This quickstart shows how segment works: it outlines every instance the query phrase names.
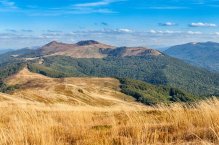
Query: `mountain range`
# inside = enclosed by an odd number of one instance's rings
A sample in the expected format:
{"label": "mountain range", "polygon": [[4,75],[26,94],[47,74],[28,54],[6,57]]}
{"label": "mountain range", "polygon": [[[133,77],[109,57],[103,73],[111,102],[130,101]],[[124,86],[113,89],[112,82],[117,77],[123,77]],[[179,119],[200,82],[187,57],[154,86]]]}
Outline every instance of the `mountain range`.
{"label": "mountain range", "polygon": [[[188,98],[195,96],[204,97],[212,96],[213,95],[218,96],[219,92],[219,74],[200,68],[196,67],[176,58],[171,57],[164,53],[150,48],[142,47],[115,47],[92,40],[86,40],[73,44],[69,44],[53,41],[37,49],[22,49],[10,52],[0,55],[0,77],[3,81],[10,76],[17,73],[25,67],[27,67],[30,71],[54,78],[77,77],[111,77],[121,79],[125,77],[134,81],[128,81],[128,85],[132,86],[130,90],[125,89],[124,92],[136,98],[148,98],[143,100],[144,103],[149,104],[152,102],[158,102],[156,98],[164,98],[160,100],[169,100],[168,92],[171,90],[180,90],[173,92],[177,92],[173,100],[193,100]],[[147,92],[147,87],[157,91],[163,92],[162,94]],[[144,81],[142,83],[150,83],[145,88],[141,88],[142,82],[135,82],[134,80]],[[162,86],[157,88],[149,85]],[[3,83],[4,90],[8,89]],[[150,96],[145,94],[151,94],[151,98]],[[134,84],[141,84],[137,86]]]}
{"label": "mountain range", "polygon": [[13,49],[1,49],[0,52],[0,54],[2,54],[6,53],[10,51],[13,51]]}
{"label": "mountain range", "polygon": [[163,52],[169,55],[183,60],[191,64],[205,68],[212,71],[215,71],[219,72],[219,43],[211,42],[201,42],[197,43],[189,43],[181,45],[173,46]]}
{"label": "mountain range", "polygon": [[38,49],[39,53],[44,56],[47,55],[51,56],[58,55],[70,56],[74,58],[103,58],[109,56],[118,56],[122,57],[129,56],[134,56],[153,55],[157,55],[161,54],[161,53],[155,50],[147,48],[141,47],[116,47],[100,43],[96,41],[92,40],[88,40],[86,41],[81,41],[75,44],[69,44],[61,43],[54,41],[49,43],[42,47]]}

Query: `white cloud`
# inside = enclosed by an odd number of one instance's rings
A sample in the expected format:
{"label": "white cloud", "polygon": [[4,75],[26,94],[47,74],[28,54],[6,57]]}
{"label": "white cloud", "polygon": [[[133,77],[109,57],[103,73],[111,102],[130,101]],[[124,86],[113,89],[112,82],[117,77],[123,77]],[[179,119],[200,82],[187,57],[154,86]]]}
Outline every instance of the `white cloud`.
{"label": "white cloud", "polygon": [[151,29],[149,32],[149,33],[156,34],[158,32],[155,30]]}
{"label": "white cloud", "polygon": [[127,1],[125,0],[101,0],[96,2],[80,3],[76,4],[71,6],[70,11],[70,12],[75,14],[76,12],[77,14],[90,13],[116,13],[116,12],[112,10],[105,7],[103,6],[107,6],[113,3],[121,2],[122,1]]}
{"label": "white cloud", "polygon": [[87,3],[82,3],[74,5],[74,6],[79,7],[91,7],[104,6],[108,5],[112,3],[123,1],[125,0],[104,0],[100,1]]}
{"label": "white cloud", "polygon": [[72,5],[64,7],[55,8],[41,9],[39,7],[33,6],[29,7],[29,9],[24,9],[20,7],[17,7],[16,3],[10,0],[0,0],[0,12],[17,12],[25,14],[29,16],[55,16],[77,14],[82,14],[99,13],[103,14],[116,13],[118,13],[110,9],[103,7],[99,7],[102,6],[106,6],[117,2],[126,1],[124,0],[103,0],[98,2],[84,3]]}
{"label": "white cloud", "polygon": [[202,32],[198,31],[187,31],[187,34],[196,35],[204,34]]}
{"label": "white cloud", "polygon": [[202,32],[198,31],[179,31],[165,30],[155,30],[151,29],[153,30],[148,31],[148,33],[153,34],[173,34],[174,36],[174,34],[189,35],[197,35],[204,34]]}
{"label": "white cloud", "polygon": [[64,15],[68,14],[66,15],[77,14],[85,14],[98,13],[105,14],[116,13],[115,11],[105,8],[96,8],[82,7],[84,8],[80,7],[73,7],[69,8],[62,8],[65,10],[51,10],[39,11],[41,12],[37,11],[32,11],[28,13],[27,11],[26,13],[27,15],[32,16],[57,16]]}
{"label": "white cloud", "polygon": [[188,7],[172,6],[162,6],[160,7],[148,7],[149,9],[162,10],[173,10],[184,9],[188,9]]}
{"label": "white cloud", "polygon": [[196,23],[192,23],[188,25],[191,27],[217,27],[217,25],[213,23],[209,23],[198,22]]}
{"label": "white cloud", "polygon": [[129,33],[133,32],[133,30],[124,28],[120,28],[122,29],[119,29],[116,31],[121,32]]}
{"label": "white cloud", "polygon": [[154,29],[151,30],[147,33],[156,34],[174,34],[183,33],[181,31],[177,31],[165,30],[152,30]]}
{"label": "white cloud", "polygon": [[176,26],[178,24],[171,22],[167,22],[163,23],[159,23],[160,26]]}
{"label": "white cloud", "polygon": [[125,28],[113,29],[106,28],[102,30],[94,30],[82,31],[80,32],[84,32],[99,33],[108,33],[115,34],[118,33],[116,34],[123,33],[132,33],[135,31],[130,29]]}
{"label": "white cloud", "polygon": [[77,4],[73,6],[80,7],[90,7],[101,6],[110,4],[110,2],[108,1],[101,1],[97,2],[87,3]]}
{"label": "white cloud", "polygon": [[207,33],[196,31],[188,31],[166,30],[159,30],[153,29],[149,31],[137,31],[125,28],[118,29],[112,29],[92,30],[70,31],[48,30],[43,30],[39,32],[34,31],[29,33],[25,33],[20,30],[16,30],[16,33],[6,31],[0,32],[0,41],[1,45],[0,48],[19,48],[31,46],[39,46],[48,43],[49,41],[56,40],[62,42],[67,42],[73,43],[72,41],[76,42],[82,40],[90,39],[99,41],[104,43],[109,44],[116,46],[143,46],[156,47],[160,46],[164,47],[172,45],[181,44],[179,43],[197,42],[209,40],[210,41],[214,41],[218,42],[219,32],[212,32]]}

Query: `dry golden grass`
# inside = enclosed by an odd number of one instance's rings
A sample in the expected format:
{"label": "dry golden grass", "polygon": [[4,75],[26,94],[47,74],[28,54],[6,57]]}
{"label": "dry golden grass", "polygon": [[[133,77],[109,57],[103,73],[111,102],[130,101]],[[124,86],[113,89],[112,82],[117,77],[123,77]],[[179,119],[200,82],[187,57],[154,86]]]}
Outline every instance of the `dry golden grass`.
{"label": "dry golden grass", "polygon": [[120,84],[118,80],[111,78],[69,78],[59,79],[51,78],[38,74],[30,72],[26,67],[17,74],[10,77],[5,81],[9,85],[19,85],[20,89],[17,90],[10,94],[14,98],[21,99],[25,101],[27,100],[30,102],[38,102],[50,104],[60,103],[64,104],[73,105],[81,105],[104,106],[108,106],[127,103],[129,102],[133,102],[133,98],[124,94],[119,91],[119,86]]}
{"label": "dry golden grass", "polygon": [[188,106],[181,104],[173,104],[170,106],[161,106],[152,107],[144,106],[135,102],[129,97],[119,92],[119,81],[109,78],[77,78],[55,79],[50,78],[29,72],[26,68],[19,73],[7,79],[6,82],[11,85],[18,84],[22,87],[10,94],[4,94],[0,93],[0,145],[144,145],[149,144],[156,145],[171,144],[193,145],[219,144],[219,100],[215,99],[201,102]]}
{"label": "dry golden grass", "polygon": [[144,108],[133,110],[126,108],[120,110],[100,109],[98,110],[90,108],[82,110],[72,110],[64,111],[65,108],[58,110],[49,109],[45,110],[39,110],[30,106],[25,108],[22,108],[18,106],[4,107],[0,108],[0,144],[5,145],[68,145],[72,144],[81,145],[138,145],[153,144],[157,145],[170,144],[204,144],[219,144],[219,100],[212,100],[210,101],[202,102],[193,106],[188,107],[178,104],[173,105],[168,107],[162,106],[154,108]]}

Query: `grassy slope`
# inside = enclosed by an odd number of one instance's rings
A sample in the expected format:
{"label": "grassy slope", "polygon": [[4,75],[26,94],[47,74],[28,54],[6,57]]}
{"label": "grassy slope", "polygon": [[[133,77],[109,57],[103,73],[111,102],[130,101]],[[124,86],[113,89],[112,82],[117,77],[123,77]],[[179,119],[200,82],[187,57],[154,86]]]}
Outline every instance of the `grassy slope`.
{"label": "grassy slope", "polygon": [[[118,92],[119,86],[118,80],[106,78],[105,79],[95,78],[75,78],[57,79],[49,78],[45,76],[29,72],[26,68],[19,72],[19,73],[8,78],[6,81],[9,85],[13,85],[17,84],[21,85],[21,89],[16,90],[11,94],[0,94],[0,114],[2,114],[0,120],[0,144],[14,144],[18,145],[27,144],[56,145],[74,144],[97,145],[114,145],[125,144],[129,145],[134,144],[210,144],[219,144],[219,133],[218,126],[219,115],[218,111],[219,107],[219,100],[215,100],[200,102],[191,106],[178,104],[172,104],[168,106],[159,106],[153,107],[143,106],[136,104],[131,101],[124,101],[122,94]],[[143,90],[145,94],[152,94],[161,95],[167,93],[164,87],[159,88],[149,84],[140,81],[126,80],[119,81],[129,81],[124,83],[138,90]],[[99,98],[103,96],[106,98]],[[86,103],[86,105],[80,102]]]}
{"label": "grassy slope", "polygon": [[[118,96],[117,92],[120,83],[114,79],[97,79],[83,78],[53,79],[37,74],[33,74],[26,70],[22,70],[21,72],[8,78],[7,83],[11,85],[20,84],[22,88],[15,90],[14,94],[0,94],[0,144],[14,144],[18,145],[29,144],[54,145],[79,144],[88,145],[117,145],[124,144],[128,145],[137,144],[198,144],[219,144],[219,132],[218,128],[219,124],[219,100],[206,101],[198,103],[192,106],[185,106],[178,104],[173,104],[169,106],[157,106],[156,108],[134,104],[123,99],[113,96],[109,96],[109,94]],[[87,94],[88,102],[93,100],[90,93],[96,90],[95,97],[102,105],[94,104],[89,106],[77,105],[72,102],[74,95],[78,95]],[[157,90],[150,92],[160,95],[166,92],[153,86],[138,81],[131,84],[141,90],[148,91],[144,88],[151,90]],[[98,97],[108,95],[108,98],[102,98],[104,101],[100,101]],[[54,97],[54,93],[60,97]],[[84,101],[84,96],[80,100]],[[103,102],[109,103],[103,105]]]}
{"label": "grassy slope", "polygon": [[5,81],[9,86],[19,85],[19,88],[10,93],[12,97],[23,100],[24,104],[28,102],[32,104],[35,102],[49,104],[53,104],[78,105],[104,106],[121,105],[130,105],[134,102],[133,98],[124,94],[120,92],[119,84],[120,85],[118,80],[111,78],[62,78],[64,79],[50,78],[39,74],[28,72],[30,71],[25,68],[15,75],[8,77]]}
{"label": "grassy slope", "polygon": [[65,106],[48,108],[45,105],[43,110],[37,109],[31,105],[24,107],[14,106],[5,106],[0,103],[0,112],[1,116],[0,121],[0,144],[4,144],[9,145],[13,144],[20,145],[28,144],[51,145],[81,144],[86,145],[137,145],[154,144],[158,145],[169,144],[180,145],[189,144],[194,145],[219,144],[219,132],[218,128],[219,124],[219,100],[214,100],[216,101],[203,102],[191,107],[175,104],[169,107],[163,106],[155,108],[144,108],[132,110],[129,106],[123,107],[122,106],[120,111],[109,108],[107,110],[102,107],[97,109],[88,107],[85,110],[74,108],[70,110]]}
{"label": "grassy slope", "polygon": [[167,56],[153,57],[133,57],[121,58],[113,57],[101,59],[76,59],[68,57],[58,56],[48,57],[44,59],[44,65],[34,64],[29,65],[30,70],[49,76],[54,77],[77,76],[87,76],[110,77],[129,78],[133,79],[142,80],[153,84],[157,84],[170,85],[171,87],[178,88],[184,91],[192,93],[196,95],[219,95],[219,74],[214,74],[205,70],[194,67],[176,59]]}
{"label": "grassy slope", "polygon": [[[128,145],[137,144],[212,144],[219,144],[219,129],[218,131],[219,119],[219,100],[215,100],[200,102],[191,106],[185,106],[178,104],[172,104],[168,106],[159,106],[153,107],[143,106],[127,101],[117,96],[121,93],[117,92],[120,83],[116,79],[84,78],[53,79],[41,75],[32,73],[25,69],[18,73],[8,78],[6,82],[11,85],[20,84],[21,88],[17,90],[12,94],[0,94],[0,144],[14,144],[18,145],[29,144],[54,145],[79,144],[88,145],[117,145],[124,144]],[[160,89],[156,91],[156,87],[139,81],[130,82],[133,86],[142,90],[161,95],[167,91]],[[72,100],[87,102],[88,106],[81,103],[77,104]],[[100,96],[107,97],[100,100]],[[94,100],[99,101],[94,103]]]}

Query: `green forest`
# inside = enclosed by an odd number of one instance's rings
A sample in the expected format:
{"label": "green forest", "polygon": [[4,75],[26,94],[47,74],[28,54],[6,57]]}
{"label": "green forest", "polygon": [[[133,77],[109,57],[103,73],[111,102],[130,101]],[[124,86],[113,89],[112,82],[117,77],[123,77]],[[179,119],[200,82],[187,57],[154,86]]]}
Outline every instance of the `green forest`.
{"label": "green forest", "polygon": [[158,85],[152,85],[148,83],[141,81],[129,79],[125,79],[123,78],[124,79],[119,79],[121,84],[120,89],[121,87],[122,92],[128,95],[132,96],[138,101],[147,105],[153,105],[157,104],[161,102],[165,104],[168,104],[172,102],[192,102],[200,98],[196,97],[193,95],[183,92],[178,89],[169,87],[168,86]]}
{"label": "green forest", "polygon": [[87,59],[83,58],[79,59],[63,56],[54,56],[50,57],[44,57],[44,64],[40,64],[32,62],[28,66],[31,71],[43,74],[44,75],[52,77],[81,77],[86,76],[109,77],[128,78],[142,81],[157,85],[167,85],[195,95],[208,96],[214,95],[218,96],[219,92],[219,74],[210,72],[204,69],[197,68],[192,66],[177,59],[167,56],[163,56],[155,57],[151,56],[145,57],[109,57],[101,59]]}

